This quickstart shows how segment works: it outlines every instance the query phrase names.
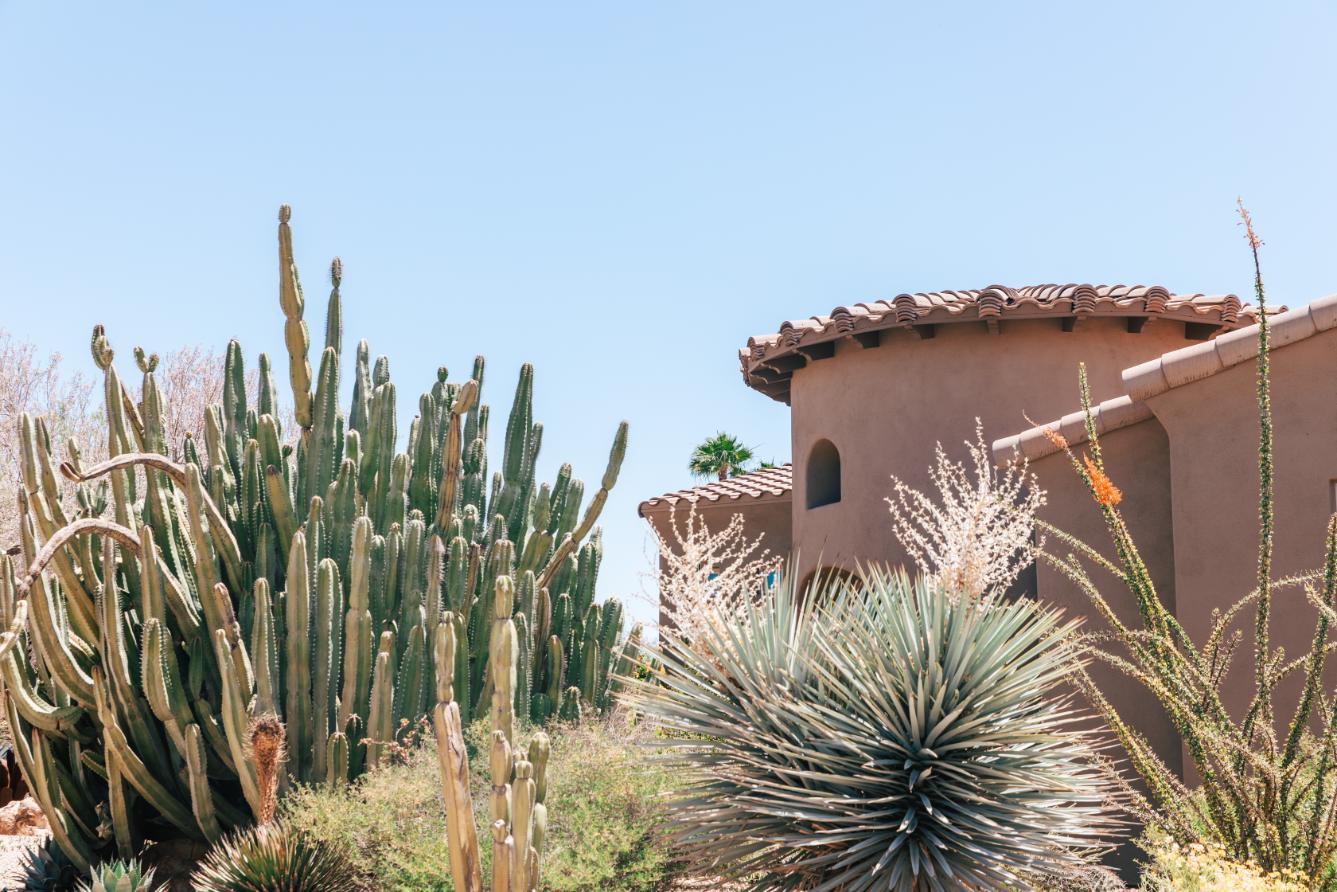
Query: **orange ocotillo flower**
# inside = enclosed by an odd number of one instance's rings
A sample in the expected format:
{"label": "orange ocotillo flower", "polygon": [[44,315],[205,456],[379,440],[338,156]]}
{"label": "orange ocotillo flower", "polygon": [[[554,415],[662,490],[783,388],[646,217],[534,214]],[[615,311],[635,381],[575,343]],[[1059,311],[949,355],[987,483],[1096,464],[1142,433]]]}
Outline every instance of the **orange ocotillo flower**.
{"label": "orange ocotillo flower", "polygon": [[1114,484],[1105,472],[1095,464],[1089,456],[1083,456],[1085,466],[1090,479],[1095,499],[1101,506],[1117,506],[1122,499],[1122,493]]}
{"label": "orange ocotillo flower", "polygon": [[1069,446],[1067,439],[1061,435],[1058,431],[1050,427],[1045,427],[1042,431],[1045,437],[1057,448],[1061,450],[1067,450]]}

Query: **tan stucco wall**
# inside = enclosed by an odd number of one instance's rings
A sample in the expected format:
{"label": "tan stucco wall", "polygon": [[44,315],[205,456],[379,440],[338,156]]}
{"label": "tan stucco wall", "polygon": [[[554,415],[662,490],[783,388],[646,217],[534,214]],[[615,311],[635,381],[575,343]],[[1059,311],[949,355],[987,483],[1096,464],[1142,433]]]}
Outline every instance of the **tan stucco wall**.
{"label": "tan stucco wall", "polygon": [[[1162,600],[1174,610],[1174,540],[1171,525],[1171,480],[1168,435],[1154,417],[1106,434],[1100,440],[1107,471],[1123,492],[1121,508]],[[1048,496],[1039,518],[1091,546],[1110,559],[1114,558],[1102,514],[1064,452],[1033,461],[1029,469]],[[1177,772],[1182,771],[1182,751],[1174,725],[1141,685],[1106,663],[1094,662],[1089,667],[1090,674],[1118,711],[1146,736],[1160,757]],[[1109,628],[1086,594],[1050,563],[1041,558],[1036,569],[1037,595],[1042,601],[1062,608],[1066,615],[1084,617],[1083,631],[1099,632]],[[1091,577],[1122,623],[1136,629],[1142,625],[1134,596],[1112,574],[1086,561]],[[1045,551],[1062,560],[1074,550],[1051,535],[1044,541]]]}
{"label": "tan stucco wall", "polygon": [[[833,357],[811,363],[793,374],[791,428],[794,469],[794,543],[799,552],[801,576],[820,565],[849,567],[862,560],[901,564],[905,557],[894,544],[885,498],[890,494],[893,473],[914,487],[929,492],[928,472],[938,440],[954,457],[963,458],[963,441],[974,439],[975,417],[982,419],[986,441],[1027,427],[1026,414],[1037,421],[1061,416],[1077,404],[1077,364],[1086,362],[1097,400],[1121,394],[1120,371],[1132,365],[1190,344],[1183,324],[1167,320],[1150,321],[1140,333],[1129,333],[1124,319],[1083,319],[1072,332],[1062,332],[1059,319],[1003,320],[997,336],[979,322],[937,325],[935,338],[921,340],[908,330],[885,332],[881,346],[862,349],[855,341],[840,342]],[[806,510],[805,465],[814,442],[827,437],[841,450],[842,501]]]}
{"label": "tan stucco wall", "polygon": [[[789,498],[767,497],[763,499],[708,502],[697,502],[696,515],[709,531],[716,532],[727,527],[735,515],[742,515],[745,535],[754,540],[760,538],[760,550],[787,559],[792,549],[792,518]],[[643,508],[641,513],[665,541],[677,551],[671,524],[676,524],[680,533],[685,528],[692,506],[679,501],[676,512],[671,512],[669,505],[658,505],[651,508]],[[668,624],[661,604],[660,623]],[[664,559],[661,553],[659,570],[664,571]]]}
{"label": "tan stucco wall", "polygon": [[[1256,361],[1251,360],[1189,385],[1172,389],[1146,401],[1169,435],[1177,613],[1192,639],[1202,642],[1210,627],[1212,609],[1226,609],[1254,588],[1257,548],[1257,468],[1258,422],[1255,398]],[[1337,478],[1337,399],[1328,392],[1337,373],[1337,330],[1329,330],[1272,353],[1272,395],[1275,448],[1275,491],[1274,578],[1322,567],[1326,521],[1333,510],[1332,481]],[[1294,588],[1277,596],[1273,609],[1272,647],[1284,647],[1290,659],[1307,652],[1314,634],[1315,612]],[[1238,713],[1253,694],[1252,672],[1237,671],[1227,678],[1226,705]],[[1246,636],[1240,650],[1245,666],[1251,664],[1253,610],[1246,611],[1239,624]],[[1279,716],[1288,715],[1298,697],[1299,677],[1279,691]]]}

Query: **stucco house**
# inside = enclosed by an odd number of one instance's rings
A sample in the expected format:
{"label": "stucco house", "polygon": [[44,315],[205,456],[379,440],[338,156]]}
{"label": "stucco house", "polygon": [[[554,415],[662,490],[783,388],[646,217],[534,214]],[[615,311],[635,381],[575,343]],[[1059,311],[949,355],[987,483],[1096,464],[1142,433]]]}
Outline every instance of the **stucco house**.
{"label": "stucco house", "polygon": [[[1109,474],[1124,494],[1121,508],[1161,596],[1194,640],[1205,641],[1216,610],[1225,611],[1255,587],[1258,484],[1257,325],[1251,325],[1128,368],[1121,375],[1124,394],[1101,403],[1093,414]],[[1276,579],[1322,567],[1327,520],[1337,509],[1337,403],[1328,386],[1337,376],[1337,298],[1336,294],[1270,317],[1275,519],[1273,572]],[[1045,520],[1108,552],[1104,523],[1066,457],[1044,433],[1054,429],[1079,451],[1087,440],[1082,412],[1074,411],[993,443],[994,457],[1001,464],[1023,457],[1050,499],[1041,514]],[[1182,766],[1178,737],[1160,710],[1139,708],[1146,694],[1108,668],[1092,667],[1097,680],[1124,714],[1132,716],[1170,765]],[[1301,590],[1291,589],[1277,594],[1271,643],[1292,655],[1305,654],[1313,640],[1316,616]],[[1086,616],[1089,628],[1101,627],[1085,596],[1057,571],[1042,563],[1034,576],[1035,592],[1040,598]],[[1110,577],[1095,576],[1116,612],[1126,622],[1138,623],[1136,604]],[[1255,688],[1252,676],[1228,678],[1224,690],[1227,708],[1242,713]],[[1299,676],[1278,689],[1278,715],[1289,716],[1299,698]],[[1247,636],[1254,618],[1250,609],[1237,626]]]}
{"label": "stucco house", "polygon": [[[1065,285],[906,295],[781,324],[778,333],[751,338],[739,355],[746,385],[791,407],[792,466],[648,499],[639,513],[664,533],[671,511],[693,505],[713,525],[741,513],[750,532],[763,532],[777,554],[792,546],[804,582],[820,569],[848,569],[861,562],[903,563],[886,502],[892,474],[924,492],[933,492],[928,473],[937,442],[959,460],[979,418],[999,467],[1023,459],[1049,497],[1040,517],[1108,554],[1110,545],[1100,512],[1066,456],[1045,433],[1057,430],[1077,452],[1087,445],[1078,387],[1078,365],[1085,362],[1096,407],[1095,420],[1108,472],[1123,494],[1121,508],[1164,601],[1195,640],[1204,641],[1216,611],[1225,611],[1255,587],[1258,499],[1257,310],[1232,295],[1175,295],[1160,287]],[[1337,397],[1328,392],[1337,375],[1337,300],[1336,294],[1291,311],[1270,308],[1275,510],[1274,577],[1311,571],[1322,567],[1327,519],[1337,510]],[[1163,711],[1139,684],[1100,664],[1091,673],[1111,701],[1177,772],[1186,769],[1179,738]],[[1297,656],[1310,648],[1317,618],[1301,590],[1276,595],[1271,645]],[[1039,598],[1085,618],[1089,630],[1103,623],[1085,596],[1060,572],[1041,561],[1020,584]],[[1122,620],[1138,625],[1134,597],[1111,576],[1092,575]],[[1225,686],[1227,708],[1241,714],[1255,688],[1248,659]],[[1290,716],[1300,693],[1298,673],[1278,689],[1278,716]],[[1252,610],[1238,618],[1248,653]],[[1128,869],[1134,855],[1126,848],[1115,862]]]}
{"label": "stucco house", "polygon": [[778,555],[792,548],[803,580],[820,568],[850,569],[862,562],[903,563],[904,557],[894,540],[886,499],[892,474],[918,489],[929,489],[928,471],[937,442],[956,455],[973,436],[977,417],[989,437],[1012,433],[1032,419],[1059,417],[1076,403],[1078,362],[1085,362],[1097,400],[1122,395],[1122,370],[1190,344],[1209,344],[1214,336],[1253,323],[1256,312],[1233,295],[1173,294],[1161,286],[1100,286],[1069,284],[912,294],[830,310],[829,314],[781,323],[777,332],[750,338],[738,357],[746,385],[790,406],[793,465],[788,474],[765,472],[668,494],[642,502],[639,513],[665,534],[671,509],[694,503],[707,521],[743,514],[750,530],[766,533],[765,546]]}

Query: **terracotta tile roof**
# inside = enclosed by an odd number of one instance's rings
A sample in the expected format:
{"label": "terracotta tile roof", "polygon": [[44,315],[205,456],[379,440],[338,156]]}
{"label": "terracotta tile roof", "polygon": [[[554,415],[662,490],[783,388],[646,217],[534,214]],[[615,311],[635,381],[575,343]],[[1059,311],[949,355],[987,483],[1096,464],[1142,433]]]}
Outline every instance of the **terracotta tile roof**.
{"label": "terracotta tile roof", "polygon": [[790,495],[792,486],[792,465],[788,463],[780,466],[764,469],[674,492],[646,500],[638,507],[638,515],[643,516],[649,511],[674,507],[680,501],[694,504],[703,500],[708,502],[733,501],[757,501],[770,498],[786,498]]}
{"label": "terracotta tile roof", "polygon": [[[1211,376],[1235,365],[1254,359],[1258,351],[1258,327],[1254,324],[1224,334],[1213,340],[1170,352],[1158,358],[1128,369],[1122,373],[1124,388],[1133,399],[1144,400],[1180,386]],[[1273,351],[1337,326],[1337,295],[1330,295],[1316,300],[1306,306],[1269,316],[1270,341]]]}
{"label": "terracotta tile roof", "polygon": [[1254,322],[1255,310],[1234,295],[1172,294],[1162,286],[1122,285],[1052,284],[1012,288],[995,284],[984,289],[896,295],[894,299],[837,307],[826,314],[782,322],[777,333],[752,337],[738,355],[746,384],[778,400],[788,401],[791,373],[810,361],[832,356],[835,342],[848,337],[865,346],[877,346],[882,330],[905,328],[930,337],[935,324],[980,321],[996,331],[1000,319],[1057,318],[1072,320],[1102,316],[1127,318],[1131,329],[1151,318],[1167,318],[1204,326],[1203,336]]}
{"label": "terracotta tile roof", "polygon": [[[1078,411],[1064,416],[1058,420],[1033,427],[1018,434],[994,441],[992,448],[995,463],[1002,467],[1013,461],[1018,454],[1027,461],[1033,461],[1061,452],[1061,447],[1050,439],[1046,432],[1058,433],[1072,447],[1087,442],[1084,412]],[[1098,437],[1152,418],[1152,412],[1145,403],[1123,396],[1100,403],[1092,409]]]}

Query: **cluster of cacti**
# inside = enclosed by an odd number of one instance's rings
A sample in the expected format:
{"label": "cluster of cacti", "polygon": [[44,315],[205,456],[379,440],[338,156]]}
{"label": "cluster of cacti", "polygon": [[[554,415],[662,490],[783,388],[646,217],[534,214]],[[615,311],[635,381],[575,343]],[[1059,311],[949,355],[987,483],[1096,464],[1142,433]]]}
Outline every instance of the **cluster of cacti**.
{"label": "cluster of cacti", "polygon": [[[490,716],[492,729],[489,764],[491,782],[492,892],[531,892],[539,887],[541,857],[548,823],[545,803],[550,745],[547,735],[538,731],[524,750],[519,745],[515,713],[518,701],[518,655],[526,638],[513,617],[515,591],[510,577],[500,575],[496,581],[490,644],[489,674],[493,681]],[[449,859],[454,887],[459,892],[482,892],[481,855],[475,827],[461,712],[456,699],[457,628],[449,620],[438,628],[435,641],[437,705],[432,713],[446,810]]]}
{"label": "cluster of cacti", "polygon": [[[108,460],[85,467],[75,443],[58,465],[43,421],[20,419],[22,539],[19,557],[0,556],[0,669],[19,763],[61,846],[84,871],[114,851],[130,858],[146,839],[184,837],[214,841],[263,814],[265,796],[247,750],[250,720],[271,713],[286,725],[288,758],[279,784],[346,781],[378,763],[431,703],[433,645],[443,624],[456,633],[454,664],[463,716],[493,697],[495,682],[488,674],[496,579],[518,579],[521,637],[515,657],[523,714],[537,721],[608,705],[616,665],[631,653],[619,640],[621,606],[593,603],[601,550],[595,523],[616,479],[626,446],[626,425],[619,426],[598,492],[588,500],[566,465],[551,484],[534,482],[543,427],[532,420],[533,369],[524,366],[508,421],[502,469],[487,477],[488,408],[478,402],[484,364],[458,385],[441,368],[408,432],[406,450],[397,453],[396,393],[385,357],[371,363],[365,342],[358,345],[347,417],[335,405],[341,380],[340,264],[335,261],[323,352],[314,379],[308,358],[309,339],[285,206],[279,217],[280,286],[297,434],[282,430],[272,366],[260,355],[257,395],[249,398],[240,346],[229,344],[222,404],[208,409],[204,442],[185,441],[180,464],[167,459],[155,357],[135,350],[144,384],[137,403],[120,380],[104,331],[95,328],[91,351],[104,376]],[[76,499],[67,501],[61,478],[76,486]]]}

